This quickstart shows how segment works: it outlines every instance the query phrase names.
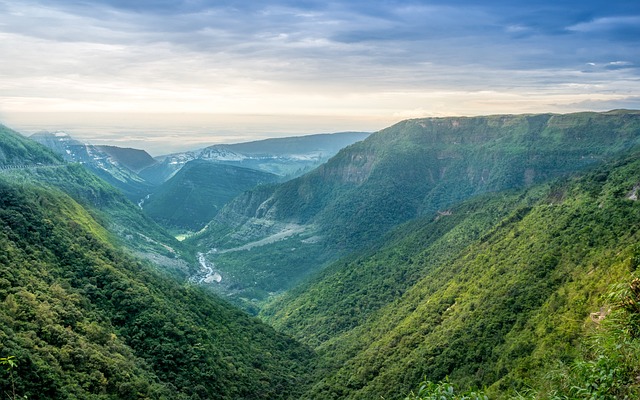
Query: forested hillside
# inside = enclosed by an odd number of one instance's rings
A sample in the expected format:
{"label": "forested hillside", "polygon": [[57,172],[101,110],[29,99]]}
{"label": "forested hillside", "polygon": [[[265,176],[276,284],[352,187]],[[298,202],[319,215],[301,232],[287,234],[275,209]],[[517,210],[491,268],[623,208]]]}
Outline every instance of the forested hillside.
{"label": "forested hillside", "polygon": [[[435,381],[447,378],[462,390],[486,387],[491,398],[503,398],[534,389],[544,397],[561,385],[548,379],[555,372],[560,375],[572,370],[571,360],[580,355],[584,335],[608,315],[613,304],[605,296],[617,282],[631,282],[640,260],[640,205],[637,200],[640,183],[640,152],[636,151],[576,178],[568,178],[519,192],[503,192],[483,196],[450,208],[448,213],[423,218],[395,230],[384,248],[333,265],[317,278],[286,295],[262,313],[268,322],[316,348],[322,360],[316,383],[304,399],[339,399],[402,398],[424,378]],[[633,384],[633,376],[624,375],[624,354],[595,370],[618,375],[593,379],[584,397],[598,390],[598,382],[613,381],[622,388]],[[614,335],[621,338],[628,335],[624,329]]]}
{"label": "forested hillside", "polygon": [[36,399],[67,398],[99,399],[146,398],[256,399],[289,398],[302,389],[312,354],[309,350],[196,287],[185,286],[114,248],[108,241],[109,235],[86,210],[66,195],[52,188],[42,188],[30,183],[16,183],[0,177],[0,344],[0,357],[12,357],[17,366],[11,370],[12,380],[4,370],[0,379],[0,392]]}
{"label": "forested hillside", "polygon": [[[33,134],[28,138],[47,147],[64,160],[71,163],[79,163],[106,182],[122,191],[131,201],[137,202],[151,190],[152,186],[137,175],[135,168],[147,162],[150,157],[146,152],[132,149],[122,149],[112,146],[96,146],[80,142],[64,132],[49,132],[45,131]],[[104,149],[110,150],[110,153],[103,150]]]}
{"label": "forested hillside", "polygon": [[192,160],[182,168],[174,176],[154,190],[152,194],[143,202],[144,212],[166,228],[198,231],[204,227],[226,203],[243,192],[259,185],[274,182],[279,178],[275,175],[252,169],[200,160]]}
{"label": "forested hillside", "polygon": [[392,227],[416,217],[444,213],[458,202],[483,193],[528,186],[577,171],[600,162],[640,142],[640,111],[615,111],[606,113],[507,115],[462,118],[429,118],[403,121],[342,150],[325,164],[304,176],[271,188],[262,188],[244,193],[218,213],[205,232],[193,238],[191,242],[209,257],[229,280],[219,288],[238,297],[264,299],[271,293],[287,289],[307,275],[322,268],[327,261],[373,244]]}
{"label": "forested hillside", "polygon": [[29,164],[44,164],[49,165],[54,164],[58,164],[62,162],[62,158],[54,154],[38,144],[32,141],[27,140],[20,134],[0,124],[0,166],[7,167],[12,167],[21,166]]}
{"label": "forested hillside", "polygon": [[[0,180],[0,392],[11,398],[308,399],[422,399],[443,391],[453,400],[479,388],[491,398],[635,398],[640,392],[638,358],[640,354],[640,203],[640,112],[617,111],[604,113],[407,120],[349,147],[315,171],[283,184],[262,186],[241,195],[218,213],[205,232],[182,244],[145,215],[119,192],[79,164],[66,164],[48,150],[7,129],[0,130],[0,145],[4,162]],[[231,178],[204,197],[213,200],[232,189],[239,192],[247,170],[200,161],[188,165],[169,187],[163,208],[189,203],[186,188],[221,177],[224,167]],[[253,318],[187,279],[200,266],[219,275],[210,282],[263,320]],[[197,201],[199,213],[218,212]],[[197,251],[207,252],[208,262],[203,262]]]}
{"label": "forested hillside", "polygon": [[[6,129],[0,132],[0,147],[5,154],[12,154],[11,163],[4,169],[0,170],[1,176],[16,182],[31,182],[35,185],[44,185],[60,189],[89,211],[111,234],[112,239],[139,255],[152,260],[164,270],[185,279],[193,270],[197,270],[197,263],[190,251],[152,220],[146,216],[118,190],[104,180],[94,174],[81,163],[65,163],[51,150],[13,131]],[[41,138],[51,137],[51,134],[43,134]]]}

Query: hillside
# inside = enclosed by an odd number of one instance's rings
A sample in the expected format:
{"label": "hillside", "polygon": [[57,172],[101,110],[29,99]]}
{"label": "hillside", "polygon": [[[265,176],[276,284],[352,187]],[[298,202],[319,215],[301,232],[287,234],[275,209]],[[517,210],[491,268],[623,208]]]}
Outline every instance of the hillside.
{"label": "hillside", "polygon": [[[5,154],[12,154],[11,163],[4,169],[0,169],[0,176],[15,182],[29,182],[34,185],[53,187],[60,189],[89,211],[111,234],[113,239],[140,256],[151,260],[165,271],[185,278],[198,269],[197,262],[190,250],[185,247],[153,221],[144,215],[140,209],[126,198],[122,193],[86,168],[87,164],[75,162],[67,164],[63,163],[53,151],[34,141],[12,131],[5,130],[0,133],[0,145]],[[73,145],[74,141],[67,135],[41,134],[40,138],[51,138],[53,143],[66,148],[67,144]]]}
{"label": "hillside", "polygon": [[137,173],[141,171],[142,169],[147,168],[157,163],[155,159],[144,150],[129,148],[125,148],[109,145],[97,145],[96,147],[110,156],[117,162],[129,169]]}
{"label": "hillside", "polygon": [[[524,191],[503,192],[482,196],[450,208],[449,213],[425,217],[395,230],[381,249],[336,263],[314,279],[278,300],[262,313],[269,323],[313,346],[322,359],[315,386],[302,397],[310,399],[341,399],[402,398],[426,376],[431,382],[447,377],[461,389],[486,387],[491,398],[503,398],[530,390],[548,391],[550,374],[579,355],[583,336],[608,314],[613,301],[602,296],[610,292],[612,284],[631,281],[640,261],[640,205],[637,200],[640,172],[640,152],[636,151],[576,178],[568,178]],[[617,364],[602,364],[600,371],[613,371]]]}
{"label": "hillside", "polygon": [[177,174],[154,190],[148,198],[143,202],[143,208],[146,214],[165,227],[172,229],[179,229],[197,231],[203,228],[225,204],[243,192],[253,188],[258,185],[276,181],[278,177],[272,174],[251,169],[199,160],[194,160],[186,164]]}
{"label": "hillside", "polygon": [[316,167],[326,161],[344,147],[366,138],[370,134],[362,132],[343,132],[328,134],[317,134],[301,136],[280,138],[274,138],[242,143],[213,145],[202,149],[157,157],[160,163],[140,171],[140,175],[150,182],[160,184],[169,178],[189,162],[197,159],[248,168],[269,173],[288,178],[298,176]]}
{"label": "hillside", "polygon": [[42,164],[46,165],[59,164],[63,161],[60,157],[29,140],[25,138],[17,132],[10,129],[0,124],[0,166],[8,167],[11,166],[18,166],[34,164]]}
{"label": "hillside", "polygon": [[[408,120],[350,146],[313,172],[283,184],[261,185],[225,205],[204,232],[181,244],[114,188],[78,164],[64,164],[48,150],[10,131],[1,149],[13,163],[0,171],[0,363],[6,367],[7,356],[15,357],[16,367],[0,370],[0,391],[14,393],[32,398],[190,398],[401,399],[424,380],[450,382],[462,391],[482,387],[491,398],[518,398],[523,393],[535,398],[571,398],[603,393],[613,397],[639,393],[637,357],[640,353],[640,281],[637,277],[640,260],[640,143],[640,112],[620,111],[604,113]],[[248,170],[199,160],[186,165],[172,180],[173,204],[192,185],[205,185],[222,174],[228,177],[222,191],[234,188]],[[265,325],[209,293],[194,282],[209,285],[271,325]],[[609,295],[619,282],[638,296],[621,300]],[[138,254],[155,262],[139,261]]]}
{"label": "hillside", "polygon": [[595,113],[524,115],[506,115],[460,118],[428,118],[400,122],[342,150],[333,158],[310,173],[272,188],[262,188],[243,194],[218,213],[205,232],[193,238],[191,243],[207,254],[227,280],[215,288],[247,300],[268,298],[269,294],[287,289],[328,262],[354,250],[364,248],[376,242],[392,227],[416,217],[442,212],[458,202],[483,193],[528,186],[577,171],[600,162],[638,143],[640,139],[640,111],[617,111],[606,113]]}
{"label": "hillside", "polygon": [[72,163],[79,163],[83,165],[105,181],[122,191],[131,201],[137,202],[152,190],[153,186],[137,175],[137,169],[145,165],[150,165],[156,162],[147,153],[141,150],[119,148],[114,146],[96,146],[80,142],[64,132],[45,132],[34,133],[29,138],[49,148],[65,160]]}
{"label": "hillside", "polygon": [[117,249],[109,243],[109,235],[82,206],[58,190],[24,182],[17,183],[2,176],[0,180],[0,294],[0,357],[14,357],[16,367],[11,370],[12,380],[3,368],[0,378],[0,393],[35,399],[67,398],[100,399],[146,398],[154,399],[260,399],[297,398],[306,380],[312,353],[306,348],[195,287],[182,285]]}

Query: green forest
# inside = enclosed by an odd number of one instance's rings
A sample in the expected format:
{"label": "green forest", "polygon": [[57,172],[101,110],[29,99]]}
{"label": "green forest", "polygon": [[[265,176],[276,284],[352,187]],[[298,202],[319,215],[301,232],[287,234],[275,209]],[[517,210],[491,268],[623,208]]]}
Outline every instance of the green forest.
{"label": "green forest", "polygon": [[183,285],[157,272],[150,266],[116,249],[108,241],[108,233],[69,197],[52,189],[42,189],[30,184],[9,183],[3,180],[0,184],[1,222],[0,239],[2,276],[0,280],[2,357],[12,357],[14,365],[0,383],[2,393],[16,393],[31,399],[66,398],[286,398],[300,389],[312,354],[310,350],[194,286]]}
{"label": "green forest", "polygon": [[[203,168],[198,182],[177,179],[168,186],[164,207],[191,187],[213,185],[193,197],[219,201],[205,230],[181,243],[140,207],[79,163],[66,163],[49,150],[5,127],[0,133],[0,215],[0,398],[23,399],[632,399],[640,397],[640,215],[640,112],[588,113],[407,120],[343,149],[325,164],[299,178],[241,191],[267,178],[242,169],[250,184],[222,167],[195,162],[190,168]],[[220,269],[222,284],[202,284],[189,278],[200,270],[198,252]],[[239,195],[234,199],[213,196],[219,182],[227,182]],[[200,211],[191,211],[183,227],[189,226]],[[198,209],[211,204],[198,200]]]}

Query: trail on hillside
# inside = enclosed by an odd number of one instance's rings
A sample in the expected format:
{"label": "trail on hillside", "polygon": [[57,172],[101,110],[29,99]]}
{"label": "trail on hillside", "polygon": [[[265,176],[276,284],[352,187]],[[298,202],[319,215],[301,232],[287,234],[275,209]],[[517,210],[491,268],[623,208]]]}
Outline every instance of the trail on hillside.
{"label": "trail on hillside", "polygon": [[241,246],[229,249],[219,250],[214,249],[214,250],[209,251],[209,253],[222,254],[230,252],[234,252],[246,250],[250,250],[256,247],[260,247],[266,245],[288,238],[294,235],[302,233],[306,230],[305,226],[294,224],[288,224],[283,230],[279,232],[262,239],[252,242],[246,244]]}

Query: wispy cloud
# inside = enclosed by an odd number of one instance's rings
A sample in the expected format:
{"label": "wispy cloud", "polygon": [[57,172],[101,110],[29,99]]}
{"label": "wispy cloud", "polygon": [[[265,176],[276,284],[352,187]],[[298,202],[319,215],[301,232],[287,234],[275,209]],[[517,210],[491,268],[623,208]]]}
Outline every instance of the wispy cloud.
{"label": "wispy cloud", "polygon": [[552,111],[568,104],[608,104],[640,92],[640,5],[635,2],[569,1],[441,1],[306,1],[278,0],[269,2],[189,0],[179,1],[77,0],[0,0],[0,116],[25,111],[87,112],[91,111],[172,112],[238,114],[291,115],[351,116],[361,122],[363,117],[391,119],[410,114],[460,114],[529,111]]}

